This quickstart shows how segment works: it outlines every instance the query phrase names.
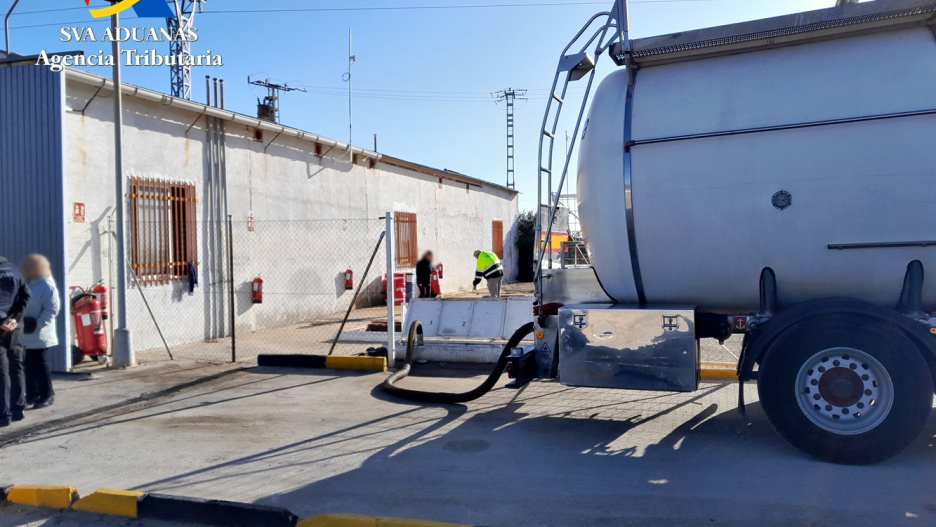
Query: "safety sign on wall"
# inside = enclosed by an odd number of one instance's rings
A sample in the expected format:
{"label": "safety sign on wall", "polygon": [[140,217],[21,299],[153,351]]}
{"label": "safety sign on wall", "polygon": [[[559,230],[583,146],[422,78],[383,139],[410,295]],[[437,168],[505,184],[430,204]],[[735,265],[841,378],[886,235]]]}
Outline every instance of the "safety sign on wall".
{"label": "safety sign on wall", "polygon": [[86,214],[85,216],[86,207],[84,203],[75,202],[73,209],[73,221],[76,223],[85,223]]}

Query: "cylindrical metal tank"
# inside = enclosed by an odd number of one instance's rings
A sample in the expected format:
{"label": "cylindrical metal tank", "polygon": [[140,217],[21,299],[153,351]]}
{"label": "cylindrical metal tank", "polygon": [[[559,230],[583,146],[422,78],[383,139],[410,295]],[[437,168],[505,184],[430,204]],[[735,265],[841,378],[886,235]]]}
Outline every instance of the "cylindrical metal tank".
{"label": "cylindrical metal tank", "polygon": [[918,27],[640,68],[631,87],[623,69],[605,78],[595,95],[581,141],[578,169],[579,214],[594,268],[606,292],[621,303],[686,304],[717,312],[755,311],[758,306],[758,279],[764,267],[776,271],[781,306],[821,297],[848,297],[896,306],[908,263],[919,259],[930,274],[924,285],[924,306],[932,310],[936,303],[936,248],[916,243],[936,240],[936,41],[930,29]]}

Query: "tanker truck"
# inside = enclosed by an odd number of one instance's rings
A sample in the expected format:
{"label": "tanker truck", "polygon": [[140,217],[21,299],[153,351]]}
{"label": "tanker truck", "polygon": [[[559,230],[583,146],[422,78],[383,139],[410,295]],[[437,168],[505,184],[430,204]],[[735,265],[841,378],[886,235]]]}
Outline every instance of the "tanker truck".
{"label": "tanker truck", "polygon": [[558,378],[563,385],[669,391],[694,391],[700,383],[699,339],[744,335],[738,370],[739,404],[743,410],[743,383],[756,381],[761,407],[779,435],[813,458],[858,465],[888,459],[909,445],[919,435],[932,411],[936,364],[936,280],[924,280],[924,270],[936,270],[936,0],[880,0],[664,36],[629,40],[626,1],[619,0],[609,12],[596,15],[562,54],[543,126],[540,153],[540,198],[562,188],[571,162],[553,168],[552,153],[560,113],[571,83],[585,81],[590,95],[597,58],[607,53],[620,68],[603,79],[590,101],[582,104],[576,126],[578,212],[591,266],[562,269],[547,254],[553,215],[540,227],[535,315],[535,348],[514,354],[512,369],[522,378]]}
{"label": "tanker truck", "polygon": [[[697,391],[700,381],[700,340],[744,336],[737,368],[739,410],[744,411],[744,384],[756,381],[760,406],[778,433],[797,449],[823,461],[863,465],[888,459],[908,446],[922,431],[932,411],[936,368],[936,280],[924,280],[924,271],[936,268],[936,0],[878,0],[762,20],[636,40],[629,39],[626,0],[618,0],[610,11],[595,15],[562,52],[542,126],[539,159],[539,204],[549,195],[549,214],[538,214],[534,321],[514,332],[491,376],[477,389],[461,394],[419,392],[394,386],[409,370],[418,323],[411,326],[406,366],[383,384],[386,391],[413,400],[453,403],[475,399],[493,387],[506,368],[513,379],[508,387],[519,388],[534,379],[556,379],[569,386],[684,392]],[[578,214],[590,265],[567,267],[554,262],[552,232],[572,156],[577,149]],[[586,94],[575,118],[574,142],[561,164],[553,165],[554,142],[571,84],[585,82]],[[619,68],[604,79],[591,98],[598,58],[608,55]],[[521,346],[532,332],[534,344]]]}

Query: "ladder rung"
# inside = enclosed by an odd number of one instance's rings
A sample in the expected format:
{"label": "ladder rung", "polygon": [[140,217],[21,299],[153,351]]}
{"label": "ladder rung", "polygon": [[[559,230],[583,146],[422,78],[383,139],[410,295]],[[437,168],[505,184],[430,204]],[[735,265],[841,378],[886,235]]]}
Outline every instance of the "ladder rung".
{"label": "ladder rung", "polygon": [[552,133],[546,130],[543,131],[544,134],[552,139],[555,139],[555,135]]}
{"label": "ladder rung", "polygon": [[553,99],[554,99],[561,104],[564,102],[562,98],[558,95],[555,93],[552,94]]}
{"label": "ladder rung", "polygon": [[543,167],[541,167],[540,171],[547,173],[547,174],[551,174],[552,172],[551,170]]}

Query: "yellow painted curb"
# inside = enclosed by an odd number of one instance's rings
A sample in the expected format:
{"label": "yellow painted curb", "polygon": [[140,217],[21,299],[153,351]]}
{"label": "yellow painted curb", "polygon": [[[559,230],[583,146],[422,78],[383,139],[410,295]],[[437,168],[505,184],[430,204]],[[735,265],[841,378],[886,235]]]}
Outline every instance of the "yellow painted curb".
{"label": "yellow painted curb", "polygon": [[143,496],[143,492],[128,491],[105,489],[99,489],[93,494],[77,501],[72,507],[73,510],[84,512],[121,516],[135,518],[137,517],[137,505],[139,498]]}
{"label": "yellow painted curb", "polygon": [[326,368],[331,369],[363,370],[372,371],[387,371],[386,358],[382,357],[350,356],[328,356],[326,359]]}
{"label": "yellow painted curb", "polygon": [[39,507],[45,507],[61,509],[68,509],[72,504],[74,500],[78,499],[78,494],[76,488],[65,486],[36,486],[23,485],[19,486],[13,486],[9,491],[7,498],[8,502]]}
{"label": "yellow painted curb", "polygon": [[296,527],[472,527],[464,524],[445,523],[430,521],[368,516],[351,514],[326,514],[303,520],[298,523]]}
{"label": "yellow painted curb", "polygon": [[738,379],[737,370],[737,365],[732,363],[701,363],[701,379],[706,380],[714,380],[733,381]]}

